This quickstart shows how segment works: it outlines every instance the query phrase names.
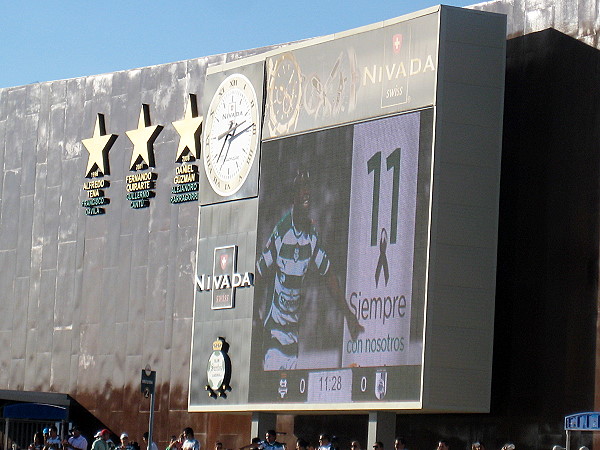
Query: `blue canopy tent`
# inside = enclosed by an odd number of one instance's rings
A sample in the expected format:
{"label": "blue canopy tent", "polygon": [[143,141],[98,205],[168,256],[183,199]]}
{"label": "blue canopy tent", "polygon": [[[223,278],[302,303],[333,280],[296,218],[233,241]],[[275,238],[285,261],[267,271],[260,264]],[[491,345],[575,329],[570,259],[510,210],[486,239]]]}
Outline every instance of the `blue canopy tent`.
{"label": "blue canopy tent", "polygon": [[36,403],[19,403],[5,406],[3,410],[3,418],[20,419],[46,420],[59,421],[67,420],[68,412],[67,408],[65,407],[53,405]]}
{"label": "blue canopy tent", "polygon": [[3,406],[2,416],[4,420],[4,431],[3,448],[9,450],[9,436],[12,436],[11,442],[18,447],[23,448],[28,444],[27,440],[32,438],[32,429],[41,430],[41,426],[44,427],[58,422],[63,423],[67,422],[69,409],[67,407],[41,403],[17,403]]}

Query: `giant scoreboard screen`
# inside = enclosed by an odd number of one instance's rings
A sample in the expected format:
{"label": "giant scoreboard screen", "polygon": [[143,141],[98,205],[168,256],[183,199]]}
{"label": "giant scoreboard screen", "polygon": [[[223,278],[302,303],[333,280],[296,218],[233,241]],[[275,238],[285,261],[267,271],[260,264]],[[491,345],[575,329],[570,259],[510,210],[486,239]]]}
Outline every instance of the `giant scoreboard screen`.
{"label": "giant scoreboard screen", "polygon": [[[259,152],[244,160],[249,172],[227,196],[212,190],[209,170],[201,184],[199,224],[189,406],[190,411],[233,411],[438,410],[478,412],[489,408],[494,288],[505,37],[505,17],[449,7],[436,7],[406,17],[278,50],[269,55],[216,68],[207,77],[203,113],[211,114],[210,123],[222,122],[216,131],[204,130],[217,150],[209,163],[235,168],[234,141],[253,131],[261,135]],[[256,90],[262,122],[255,126],[234,99],[248,97],[246,89]],[[464,80],[481,71],[491,76],[475,80],[476,88]],[[214,98],[226,105],[213,118]],[[230,80],[245,79],[242,93]],[[484,324],[480,329],[465,332],[474,322]],[[255,108],[254,100],[245,100],[249,109]],[[482,200],[479,192],[492,193]]]}

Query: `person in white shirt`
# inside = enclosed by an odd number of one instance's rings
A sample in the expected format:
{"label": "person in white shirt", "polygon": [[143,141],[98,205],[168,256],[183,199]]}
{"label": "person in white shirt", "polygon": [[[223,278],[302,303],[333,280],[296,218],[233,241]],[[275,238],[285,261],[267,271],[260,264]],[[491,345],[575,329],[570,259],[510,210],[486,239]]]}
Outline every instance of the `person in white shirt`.
{"label": "person in white shirt", "polygon": [[186,427],[182,433],[185,439],[182,446],[182,450],[200,450],[200,445],[199,441],[194,438],[194,433],[192,427]]}
{"label": "person in white shirt", "polygon": [[67,439],[63,441],[63,446],[69,448],[73,450],[87,450],[88,443],[85,437],[81,435],[80,430],[78,426],[73,426],[71,430],[72,436]]}

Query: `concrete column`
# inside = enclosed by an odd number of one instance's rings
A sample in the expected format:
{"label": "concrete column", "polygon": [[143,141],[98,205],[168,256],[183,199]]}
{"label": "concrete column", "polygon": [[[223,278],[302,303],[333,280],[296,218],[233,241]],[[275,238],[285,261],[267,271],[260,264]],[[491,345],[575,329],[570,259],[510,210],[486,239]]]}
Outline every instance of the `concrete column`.
{"label": "concrete column", "polygon": [[367,450],[372,450],[373,444],[377,441],[381,441],[384,445],[384,450],[393,450],[393,446],[395,437],[396,419],[396,414],[392,412],[375,411],[369,413],[368,434]]}
{"label": "concrete column", "polygon": [[8,449],[8,445],[9,427],[9,423],[10,419],[9,418],[5,418],[5,422],[4,439],[3,449]]}

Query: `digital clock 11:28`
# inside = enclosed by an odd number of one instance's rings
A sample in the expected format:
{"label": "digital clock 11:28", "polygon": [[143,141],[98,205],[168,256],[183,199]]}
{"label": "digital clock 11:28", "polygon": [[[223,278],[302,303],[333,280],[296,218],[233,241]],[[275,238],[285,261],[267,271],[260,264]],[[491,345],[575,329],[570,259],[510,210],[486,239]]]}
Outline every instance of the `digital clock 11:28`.
{"label": "digital clock 11:28", "polygon": [[308,373],[308,386],[307,399],[308,403],[346,403],[352,401],[352,369],[341,369],[343,370],[312,372]]}

